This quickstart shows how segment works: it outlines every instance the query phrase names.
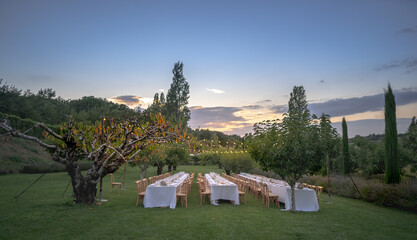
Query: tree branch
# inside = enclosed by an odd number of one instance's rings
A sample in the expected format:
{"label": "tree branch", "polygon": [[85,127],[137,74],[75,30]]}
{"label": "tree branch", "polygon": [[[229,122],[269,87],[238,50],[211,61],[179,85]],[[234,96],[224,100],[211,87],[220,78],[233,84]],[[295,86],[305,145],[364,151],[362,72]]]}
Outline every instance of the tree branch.
{"label": "tree branch", "polygon": [[7,121],[5,120],[1,123],[0,124],[0,128],[2,128],[7,131],[10,135],[37,142],[40,145],[49,149],[57,149],[58,147],[59,146],[48,144],[44,142],[38,138],[33,136],[31,136],[21,133],[9,126]]}

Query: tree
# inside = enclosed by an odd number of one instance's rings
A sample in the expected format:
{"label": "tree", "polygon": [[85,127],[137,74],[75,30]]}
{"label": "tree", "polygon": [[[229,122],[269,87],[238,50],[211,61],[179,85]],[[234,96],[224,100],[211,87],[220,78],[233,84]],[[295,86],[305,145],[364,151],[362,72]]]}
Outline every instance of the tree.
{"label": "tree", "polygon": [[317,149],[315,129],[312,125],[312,120],[307,106],[307,102],[304,88],[301,86],[295,86],[289,100],[289,108],[282,121],[277,120],[269,121],[265,121],[255,124],[254,129],[254,136],[248,139],[248,149],[254,159],[259,163],[263,170],[271,170],[288,182],[291,187],[291,194],[292,212],[296,212],[295,199],[295,184],[303,175],[309,173],[313,167],[317,165],[318,158],[315,157]]}
{"label": "tree", "polygon": [[189,155],[187,151],[185,150],[183,146],[175,145],[171,145],[173,146],[169,146],[166,150],[166,162],[168,166],[168,172],[172,172],[172,168],[173,166],[175,171],[176,169],[176,167],[179,163],[188,161],[189,157]]}
{"label": "tree", "polygon": [[343,173],[346,175],[350,173],[350,163],[349,146],[348,139],[347,124],[345,119],[343,116],[342,123],[342,149],[343,167]]}
{"label": "tree", "polygon": [[166,101],[166,109],[167,119],[172,122],[176,122],[181,123],[184,128],[186,127],[188,122],[190,118],[190,111],[187,106],[189,97],[189,85],[183,75],[183,62],[176,62],[172,71],[173,75],[172,82],[167,94]]}
{"label": "tree", "polygon": [[399,159],[398,152],[398,139],[397,135],[396,114],[396,105],[395,100],[390,84],[388,84],[388,90],[385,91],[385,182],[388,184],[399,183],[401,178],[400,173]]}
{"label": "tree", "polygon": [[410,152],[412,165],[411,169],[412,173],[417,171],[417,126],[416,117],[414,116],[406,132],[403,140],[403,144],[404,148],[408,150]]}
{"label": "tree", "polygon": [[[99,122],[93,125],[75,124],[70,116],[68,124],[62,127],[59,134],[41,123],[37,123],[34,127],[41,127],[45,132],[46,140],[42,140],[38,138],[20,132],[10,127],[6,119],[0,124],[0,128],[4,129],[11,136],[23,138],[34,141],[53,152],[52,157],[54,161],[64,164],[67,172],[70,177],[75,198],[75,203],[91,205],[95,201],[96,189],[97,183],[109,173],[114,173],[123,164],[130,161],[146,147],[152,145],[156,145],[170,141],[180,135],[178,132],[171,128],[169,124],[162,117],[155,117],[152,123],[143,124],[135,120],[117,121],[109,120],[104,128]],[[81,171],[78,160],[87,158],[93,163],[91,168],[84,175]]]}
{"label": "tree", "polygon": [[331,152],[337,144],[338,139],[339,141],[338,135],[336,129],[332,127],[330,119],[330,116],[323,113],[321,117],[320,118],[319,128],[320,136],[320,140],[318,141],[320,145],[319,147],[324,154],[326,163],[327,176],[328,190],[327,188],[329,198],[328,201],[331,202],[330,185],[330,175],[329,156]]}
{"label": "tree", "polygon": [[157,167],[157,175],[161,175],[163,170],[163,168],[166,164],[166,156],[167,158],[165,147],[165,146],[160,145],[162,146],[151,146],[150,149],[151,150],[148,156],[149,159],[151,163],[154,167]]}

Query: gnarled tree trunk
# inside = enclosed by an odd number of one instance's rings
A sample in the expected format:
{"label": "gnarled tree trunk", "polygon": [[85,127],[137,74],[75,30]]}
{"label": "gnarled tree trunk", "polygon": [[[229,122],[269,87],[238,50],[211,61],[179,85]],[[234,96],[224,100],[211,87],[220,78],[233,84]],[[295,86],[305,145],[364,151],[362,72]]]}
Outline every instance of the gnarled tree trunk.
{"label": "gnarled tree trunk", "polygon": [[75,198],[74,203],[79,204],[79,203],[84,204],[91,205],[95,202],[95,198],[97,191],[97,183],[100,179],[98,176],[93,178],[91,175],[91,170],[87,173],[86,177],[83,177],[79,166],[76,162],[72,162],[67,164],[66,168],[67,172],[71,178],[71,181]]}

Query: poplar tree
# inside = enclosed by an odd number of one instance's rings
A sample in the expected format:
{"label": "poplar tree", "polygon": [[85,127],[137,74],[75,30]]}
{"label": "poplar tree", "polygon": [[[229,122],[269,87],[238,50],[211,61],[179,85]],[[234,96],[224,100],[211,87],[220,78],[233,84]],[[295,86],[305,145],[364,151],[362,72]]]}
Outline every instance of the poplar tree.
{"label": "poplar tree", "polygon": [[186,127],[188,122],[190,118],[190,111],[187,106],[189,97],[190,97],[189,92],[189,85],[185,78],[183,74],[183,62],[177,62],[174,66],[173,71],[172,69],[173,76],[171,85],[166,97],[166,104],[167,118],[171,121],[181,123],[183,127]]}
{"label": "poplar tree", "polygon": [[349,146],[348,139],[347,124],[345,119],[343,116],[342,123],[342,148],[343,166],[343,171],[345,175],[349,174],[350,172],[350,163]]}
{"label": "poplar tree", "polygon": [[390,84],[388,84],[388,90],[385,91],[385,182],[388,184],[399,183],[401,178],[400,175],[399,159],[398,152],[398,140],[397,136],[396,113],[396,105],[395,100]]}

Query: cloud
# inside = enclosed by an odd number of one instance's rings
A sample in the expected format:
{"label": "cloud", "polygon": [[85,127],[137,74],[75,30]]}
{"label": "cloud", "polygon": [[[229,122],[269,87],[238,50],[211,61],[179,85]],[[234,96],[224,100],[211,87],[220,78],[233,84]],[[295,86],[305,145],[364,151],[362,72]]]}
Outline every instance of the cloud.
{"label": "cloud", "polygon": [[195,106],[190,108],[191,114],[190,124],[191,128],[197,128],[208,129],[216,131],[220,131],[229,134],[237,134],[242,136],[246,133],[252,132],[253,123],[268,119],[273,119],[278,117],[274,115],[271,115],[271,111],[268,111],[267,108],[256,105],[248,105],[250,106],[238,107],[209,107]]}
{"label": "cloud", "polygon": [[165,89],[158,89],[158,92],[165,92]]}
{"label": "cloud", "polygon": [[152,103],[153,99],[151,98],[145,98],[132,95],[125,95],[121,96],[117,96],[109,98],[107,98],[107,100],[115,103],[122,104],[126,105],[131,108],[146,107],[146,105]]}
{"label": "cloud", "polygon": [[255,103],[259,104],[264,104],[272,102],[272,100],[268,99],[264,100],[262,100]]}
{"label": "cloud", "polygon": [[211,89],[207,88],[206,90],[213,93],[217,94],[221,94],[225,93],[225,91],[217,89]]}
{"label": "cloud", "polygon": [[288,106],[286,105],[272,105],[271,107],[270,105],[270,110],[271,110],[276,113],[281,114],[286,112],[288,108]]}
{"label": "cloud", "polygon": [[400,68],[404,68],[406,71],[406,73],[410,73],[417,70],[417,58],[409,58],[407,59],[406,59],[398,61],[392,61],[392,62],[388,64],[384,64],[376,68],[376,71],[383,71]]}
{"label": "cloud", "polygon": [[250,109],[254,110],[264,108],[262,106],[258,105],[246,105],[248,106],[244,106],[241,108]]}
{"label": "cloud", "polygon": [[[312,114],[320,115],[324,113],[328,114],[333,117],[350,115],[372,111],[378,111],[383,110],[384,106],[384,93],[374,95],[366,96],[356,98],[340,99],[332,99],[324,102],[318,103],[312,103],[308,105],[308,107]],[[405,89],[398,91],[394,91],[397,106],[407,105],[408,104],[417,102],[417,89]],[[277,105],[276,108],[280,108]]]}
{"label": "cloud", "polygon": [[[384,134],[385,126],[385,119],[368,119],[364,120],[350,121],[347,118],[348,138],[352,138],[357,135],[363,136],[367,136],[371,134]],[[397,118],[397,127],[398,133],[405,133],[407,130],[411,122],[411,118]],[[333,127],[335,127],[339,134],[342,135],[342,129],[341,122],[336,123],[332,123]]]}
{"label": "cloud", "polygon": [[402,34],[415,33],[417,32],[417,26],[412,27],[406,28],[405,28],[397,32],[398,34]]}
{"label": "cloud", "polygon": [[325,83],[325,81],[324,80],[320,80],[320,83]]}
{"label": "cloud", "polygon": [[233,114],[242,110],[242,109],[238,107],[208,107],[196,106],[194,107],[190,107],[191,113],[191,117],[190,124],[192,125],[209,123],[219,123],[235,121],[244,121],[243,117],[236,116]]}

